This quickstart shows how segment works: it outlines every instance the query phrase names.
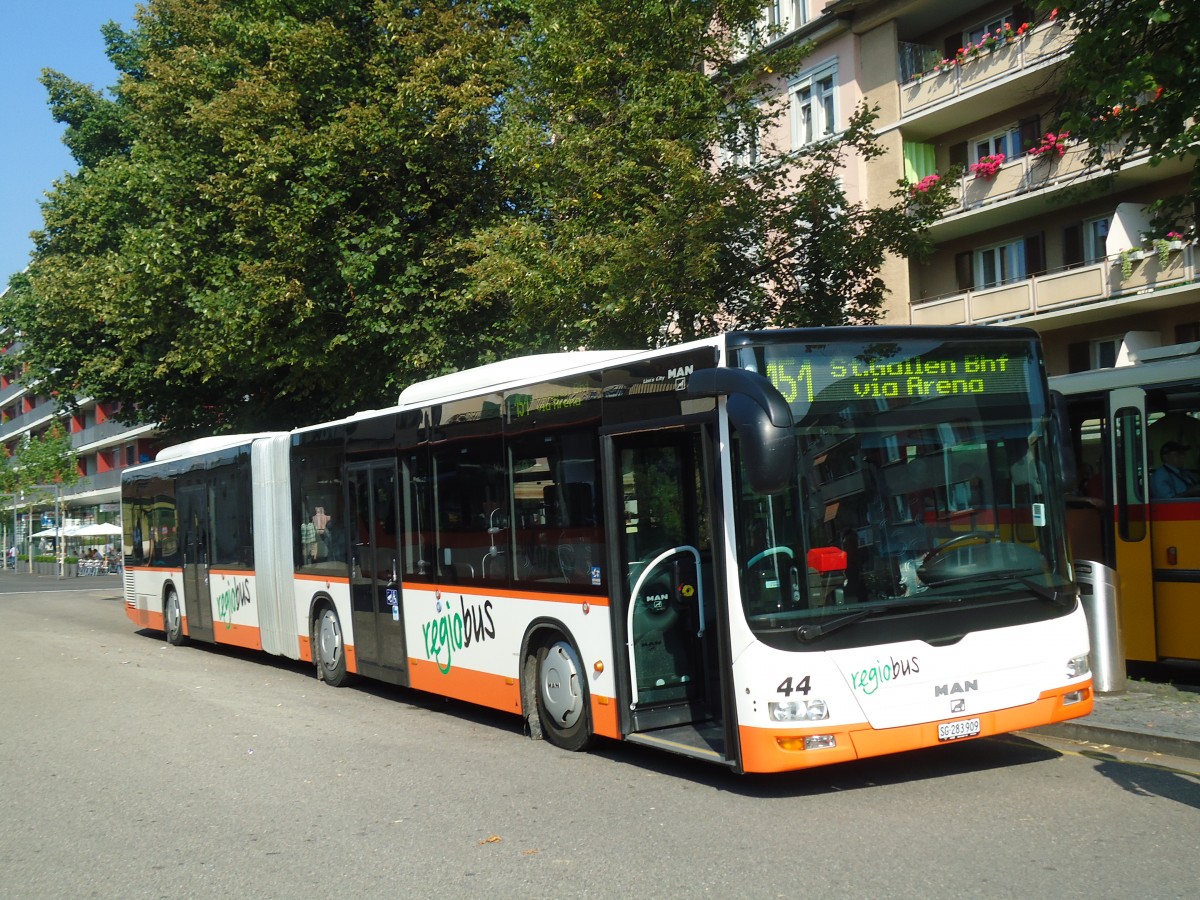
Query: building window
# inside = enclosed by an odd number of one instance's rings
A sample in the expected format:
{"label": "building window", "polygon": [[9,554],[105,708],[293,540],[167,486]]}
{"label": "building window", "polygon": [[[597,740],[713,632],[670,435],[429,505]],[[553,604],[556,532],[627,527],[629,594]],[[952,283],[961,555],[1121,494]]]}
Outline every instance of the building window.
{"label": "building window", "polygon": [[783,36],[804,24],[806,20],[806,3],[802,0],[771,0],[766,11],[768,24],[772,27],[778,29],[777,36]]}
{"label": "building window", "polygon": [[1026,278],[1025,241],[1010,242],[976,250],[974,256],[974,279],[976,287],[982,289],[1015,282]]}
{"label": "building window", "polygon": [[1107,240],[1112,216],[1106,216],[1088,220],[1083,223],[1084,257],[1085,264],[1091,264],[1103,261],[1107,256]]}
{"label": "building window", "polygon": [[799,148],[832,135],[836,132],[836,116],[835,97],[837,66],[835,61],[813,70],[793,82],[791,86],[791,99],[793,126],[793,147]]}
{"label": "building window", "polygon": [[1117,336],[1090,341],[1091,357],[1090,362],[1093,369],[1114,367],[1123,341],[1123,336]]}
{"label": "building window", "polygon": [[757,165],[759,158],[759,137],[757,129],[754,124],[744,124],[737,131],[722,147],[722,163],[729,165],[748,168]]}
{"label": "building window", "polygon": [[979,44],[987,34],[993,33],[1002,28],[1005,23],[1011,23],[1013,18],[1013,11],[1009,9],[1001,14],[977,25],[963,32],[963,47]]}
{"label": "building window", "polygon": [[975,163],[984,157],[1002,154],[1009,160],[1020,157],[1022,153],[1019,127],[1015,126],[975,139],[971,144],[971,163]]}

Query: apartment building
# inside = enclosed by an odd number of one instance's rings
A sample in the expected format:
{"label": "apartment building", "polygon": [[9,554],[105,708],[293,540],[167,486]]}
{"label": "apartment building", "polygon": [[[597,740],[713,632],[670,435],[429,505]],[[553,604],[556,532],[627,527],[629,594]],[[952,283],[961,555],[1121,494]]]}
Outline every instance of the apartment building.
{"label": "apartment building", "polygon": [[[121,469],[151,460],[158,448],[153,425],[129,426],[116,421],[121,405],[79,397],[73,411],[63,411],[56,399],[39,392],[35,384],[26,383],[17,375],[0,374],[0,442],[10,455],[27,436],[41,436],[57,418],[68,433],[77,456],[78,481],[60,492],[64,520],[81,524],[119,521]],[[18,537],[23,543],[30,533],[41,530],[43,513],[50,515],[53,501],[44,500],[31,511],[18,500],[16,514]],[[5,546],[12,545],[13,497],[0,497],[0,530],[6,538]],[[21,353],[21,342],[6,342],[0,352],[5,356]]]}
{"label": "apartment building", "polygon": [[803,71],[778,87],[788,92],[788,121],[767,141],[790,148],[838,131],[860,99],[879,107],[878,131],[887,155],[846,173],[851,199],[886,200],[901,178],[911,182],[961,169],[953,184],[954,204],[932,229],[937,251],[926,264],[892,259],[883,274],[890,291],[883,322],[931,325],[974,323],[1023,324],[1041,333],[1052,375],[1112,365],[1125,352],[1200,339],[1200,290],[1196,246],[1169,232],[1153,234],[1145,206],[1160,198],[1180,193],[1190,177],[1190,162],[1168,162],[1152,168],[1145,153],[1132,159],[1111,179],[1086,161],[1086,147],[1054,134],[1055,75],[1072,50],[1070,24],[1053,17],[1038,18],[1022,4],[962,0],[773,0],[764,12],[764,23],[779,26],[771,41],[813,40],[815,47]]}

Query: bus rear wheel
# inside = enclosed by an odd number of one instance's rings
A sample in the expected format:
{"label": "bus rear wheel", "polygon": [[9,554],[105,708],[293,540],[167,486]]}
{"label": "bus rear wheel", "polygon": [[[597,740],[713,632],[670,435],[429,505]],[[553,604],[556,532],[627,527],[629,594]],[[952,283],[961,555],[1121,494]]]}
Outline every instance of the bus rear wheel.
{"label": "bus rear wheel", "polygon": [[183,644],[185,640],[182,627],[182,613],[178,595],[174,588],[169,588],[164,601],[163,615],[166,638],[169,643],[177,646]]}
{"label": "bus rear wheel", "polygon": [[537,657],[537,676],[536,692],[539,717],[546,738],[558,747],[572,751],[585,750],[593,740],[590,724],[589,701],[585,674],[576,651],[568,641],[560,639],[540,648]]}
{"label": "bus rear wheel", "polygon": [[319,677],[331,686],[340,686],[346,682],[347,678],[344,637],[336,611],[326,605],[319,614],[314,629],[316,652],[316,661]]}

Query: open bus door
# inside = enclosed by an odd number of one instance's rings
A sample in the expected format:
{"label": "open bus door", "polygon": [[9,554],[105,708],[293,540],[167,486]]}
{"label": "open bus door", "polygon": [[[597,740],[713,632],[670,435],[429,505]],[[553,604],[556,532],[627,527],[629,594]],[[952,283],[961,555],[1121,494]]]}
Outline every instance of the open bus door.
{"label": "open bus door", "polygon": [[625,649],[624,700],[621,713],[622,731],[634,742],[654,745],[690,756],[726,762],[728,758],[718,635],[722,632],[714,588],[712,540],[711,454],[703,425],[610,436],[604,443],[610,495],[617,505],[608,518],[608,542],[615,555],[611,598],[618,641]]}
{"label": "open bus door", "polygon": [[1126,657],[1133,660],[1156,661],[1158,657],[1147,475],[1150,465],[1147,455],[1146,426],[1146,394],[1142,388],[1128,387],[1114,390],[1110,393],[1108,414],[1114,524],[1114,561],[1119,583],[1119,600]]}

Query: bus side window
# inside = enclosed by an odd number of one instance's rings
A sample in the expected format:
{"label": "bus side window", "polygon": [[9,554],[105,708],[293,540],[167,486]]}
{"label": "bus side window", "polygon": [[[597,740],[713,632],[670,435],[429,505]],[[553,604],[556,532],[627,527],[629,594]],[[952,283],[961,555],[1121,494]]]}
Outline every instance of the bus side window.
{"label": "bus side window", "polygon": [[[1162,415],[1148,415],[1147,440],[1150,500],[1191,499],[1200,497],[1200,419],[1195,411],[1182,411],[1178,409]],[[1177,399],[1167,394],[1163,400]]]}

